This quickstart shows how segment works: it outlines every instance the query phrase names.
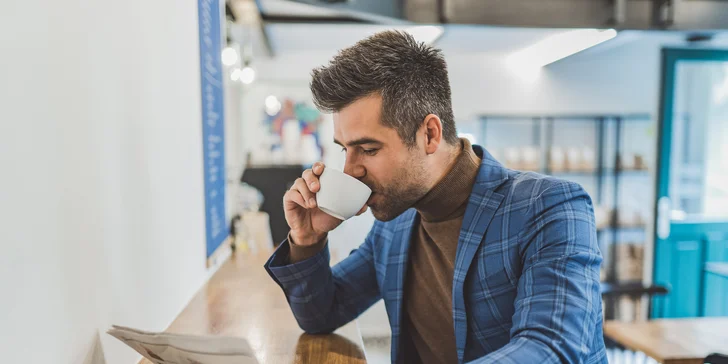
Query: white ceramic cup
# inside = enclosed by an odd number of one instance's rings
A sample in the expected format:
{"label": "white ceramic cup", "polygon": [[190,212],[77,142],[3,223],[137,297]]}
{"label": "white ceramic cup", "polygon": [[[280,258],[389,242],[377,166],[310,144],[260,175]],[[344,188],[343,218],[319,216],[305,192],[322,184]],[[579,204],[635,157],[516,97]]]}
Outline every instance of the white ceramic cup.
{"label": "white ceramic cup", "polygon": [[319,178],[320,188],[316,195],[316,201],[319,209],[332,216],[342,220],[346,220],[356,215],[366,203],[371,194],[371,190],[368,186],[357,179],[342,172],[325,166],[323,173]]}

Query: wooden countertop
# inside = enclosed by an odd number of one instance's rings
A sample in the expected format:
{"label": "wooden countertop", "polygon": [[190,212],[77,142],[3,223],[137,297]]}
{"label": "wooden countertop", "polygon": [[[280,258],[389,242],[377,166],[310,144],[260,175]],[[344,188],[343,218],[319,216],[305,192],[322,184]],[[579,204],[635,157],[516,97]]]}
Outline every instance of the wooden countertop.
{"label": "wooden countertop", "polygon": [[711,318],[677,319],[662,319],[643,322],[632,322],[632,323],[609,321],[604,324],[604,334],[619,343],[632,350],[641,351],[657,361],[667,364],[702,364],[705,357],[713,353],[728,354],[728,317],[713,317]]}
{"label": "wooden countertop", "polygon": [[[245,338],[252,348],[259,363],[365,363],[364,347],[356,322],[351,323],[341,328],[331,335],[307,335],[298,326],[281,289],[269,276],[262,266],[269,256],[269,253],[253,256],[239,255],[230,257],[200,290],[166,331],[172,333],[232,336]],[[139,363],[151,364],[148,360],[143,360]]]}

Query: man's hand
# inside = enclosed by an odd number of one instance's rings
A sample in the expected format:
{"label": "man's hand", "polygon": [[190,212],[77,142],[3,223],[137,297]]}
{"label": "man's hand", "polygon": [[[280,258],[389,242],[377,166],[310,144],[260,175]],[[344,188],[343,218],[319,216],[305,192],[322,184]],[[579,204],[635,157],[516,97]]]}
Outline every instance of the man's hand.
{"label": "man's hand", "polygon": [[[311,246],[323,240],[328,232],[334,229],[342,223],[342,221],[327,214],[318,208],[316,200],[316,194],[320,189],[320,183],[319,178],[323,172],[325,167],[323,163],[318,162],[313,165],[312,169],[308,169],[303,172],[302,177],[296,180],[290,190],[285,193],[283,201],[285,217],[291,230],[290,235],[294,244],[301,246]],[[360,214],[366,211],[367,207],[365,205],[359,213]]]}

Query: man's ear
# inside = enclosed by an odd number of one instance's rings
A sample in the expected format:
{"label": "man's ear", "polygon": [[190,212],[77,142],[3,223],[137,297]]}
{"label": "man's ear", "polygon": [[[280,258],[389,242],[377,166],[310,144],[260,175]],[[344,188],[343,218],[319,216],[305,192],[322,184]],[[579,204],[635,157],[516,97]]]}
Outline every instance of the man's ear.
{"label": "man's ear", "polygon": [[442,123],[440,119],[437,115],[433,114],[428,114],[425,118],[423,122],[423,126],[424,140],[425,150],[428,155],[435,153],[438,149],[443,140],[443,134]]}

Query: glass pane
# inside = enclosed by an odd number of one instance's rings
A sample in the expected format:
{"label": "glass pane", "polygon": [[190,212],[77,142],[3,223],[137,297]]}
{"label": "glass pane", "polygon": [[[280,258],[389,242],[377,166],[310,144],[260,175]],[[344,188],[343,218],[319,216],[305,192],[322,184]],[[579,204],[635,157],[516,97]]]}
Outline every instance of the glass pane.
{"label": "glass pane", "polygon": [[676,68],[674,98],[672,144],[669,193],[672,201],[672,220],[728,220],[728,62],[710,61],[679,61]]}

